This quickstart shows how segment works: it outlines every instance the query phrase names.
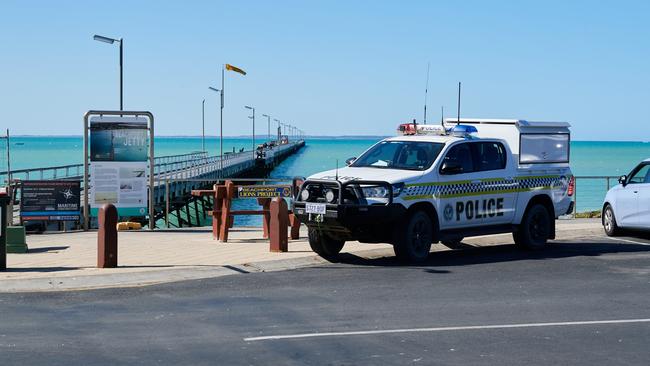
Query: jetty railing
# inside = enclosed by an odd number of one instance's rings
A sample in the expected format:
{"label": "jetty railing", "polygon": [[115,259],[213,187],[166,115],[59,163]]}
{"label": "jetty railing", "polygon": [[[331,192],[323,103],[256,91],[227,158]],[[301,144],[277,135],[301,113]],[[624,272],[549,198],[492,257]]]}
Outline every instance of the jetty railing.
{"label": "jetty railing", "polygon": [[573,196],[574,204],[574,215],[577,213],[592,211],[600,211],[606,194],[609,189],[618,183],[618,176],[575,176],[575,191]]}
{"label": "jetty railing", "polygon": [[[220,161],[219,156],[208,156],[207,152],[195,152],[191,153],[156,157],[154,160],[155,164],[154,169],[156,175],[177,172],[203,165],[213,164]],[[63,179],[74,179],[82,177],[83,173],[83,164],[71,164],[67,165],[10,170],[11,180],[40,180]],[[245,151],[243,152],[224,155],[224,162],[246,155],[250,156],[251,151]],[[0,182],[7,183],[8,171],[0,171]]]}

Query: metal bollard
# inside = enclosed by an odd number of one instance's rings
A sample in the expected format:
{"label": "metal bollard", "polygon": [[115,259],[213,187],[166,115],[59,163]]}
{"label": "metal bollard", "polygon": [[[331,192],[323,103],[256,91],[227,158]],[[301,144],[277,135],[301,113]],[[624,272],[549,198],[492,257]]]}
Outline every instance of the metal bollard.
{"label": "metal bollard", "polygon": [[286,202],[283,198],[277,197],[270,202],[270,230],[269,234],[270,238],[270,252],[288,252],[288,207]]}
{"label": "metal bollard", "polygon": [[98,231],[98,247],[97,268],[116,268],[118,264],[118,246],[117,227],[116,229],[118,215],[116,207],[111,203],[103,205],[99,210],[98,217],[99,230]]}

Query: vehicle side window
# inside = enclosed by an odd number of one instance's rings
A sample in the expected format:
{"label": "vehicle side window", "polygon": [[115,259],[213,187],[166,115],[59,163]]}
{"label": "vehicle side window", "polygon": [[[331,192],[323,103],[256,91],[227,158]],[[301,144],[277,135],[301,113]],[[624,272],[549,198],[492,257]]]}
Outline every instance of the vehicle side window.
{"label": "vehicle side window", "polygon": [[650,183],[650,164],[645,164],[647,165],[644,165],[640,168],[634,173],[632,175],[628,180],[628,184]]}
{"label": "vehicle side window", "polygon": [[469,173],[474,171],[474,164],[472,156],[471,148],[469,143],[461,143],[450,148],[443,160],[443,164],[445,163],[452,164],[456,165],[460,167],[459,173]]}
{"label": "vehicle side window", "polygon": [[477,165],[477,171],[485,171],[505,169],[506,165],[506,155],[504,146],[498,142],[479,142],[472,144],[475,152],[474,158]]}

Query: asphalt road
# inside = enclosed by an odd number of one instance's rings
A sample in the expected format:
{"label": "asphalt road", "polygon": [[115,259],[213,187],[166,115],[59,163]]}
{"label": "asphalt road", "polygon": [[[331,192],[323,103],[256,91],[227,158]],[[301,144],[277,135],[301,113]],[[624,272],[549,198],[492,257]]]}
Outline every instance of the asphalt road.
{"label": "asphalt road", "polygon": [[648,365],[650,354],[650,239],[628,237],[617,240],[591,237],[569,242],[559,242],[541,252],[524,252],[510,245],[434,253],[424,266],[400,266],[391,258],[367,260],[347,255],[342,263],[281,272],[255,273],[137,288],[68,292],[0,295],[0,365],[89,365],[144,364],[243,365],[313,364],[336,365],[455,364],[472,365],[613,365],[617,364]]}

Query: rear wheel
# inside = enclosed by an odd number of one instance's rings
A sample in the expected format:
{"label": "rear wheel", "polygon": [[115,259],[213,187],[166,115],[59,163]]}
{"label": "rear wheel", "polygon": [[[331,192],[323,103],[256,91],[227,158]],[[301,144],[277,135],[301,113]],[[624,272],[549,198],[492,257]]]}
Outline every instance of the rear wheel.
{"label": "rear wheel", "polygon": [[394,246],[394,252],[399,260],[405,262],[421,262],[427,259],[434,237],[434,225],[429,215],[422,211],[415,211],[395,233]]}
{"label": "rear wheel", "polygon": [[308,237],[310,246],[313,251],[322,257],[330,261],[333,261],[337,258],[345,243],[345,241],[341,240],[336,240],[332,238],[326,233],[315,229],[309,228],[308,231]]}
{"label": "rear wheel", "polygon": [[607,236],[615,236],[619,235],[621,231],[617,224],[613,209],[612,209],[611,205],[607,204],[603,213],[603,225],[605,232]]}
{"label": "rear wheel", "polygon": [[517,232],[513,232],[513,237],[516,244],[527,249],[540,249],[545,247],[549,238],[551,237],[552,226],[551,217],[547,209],[542,204],[535,204],[527,210],[524,216]]}

